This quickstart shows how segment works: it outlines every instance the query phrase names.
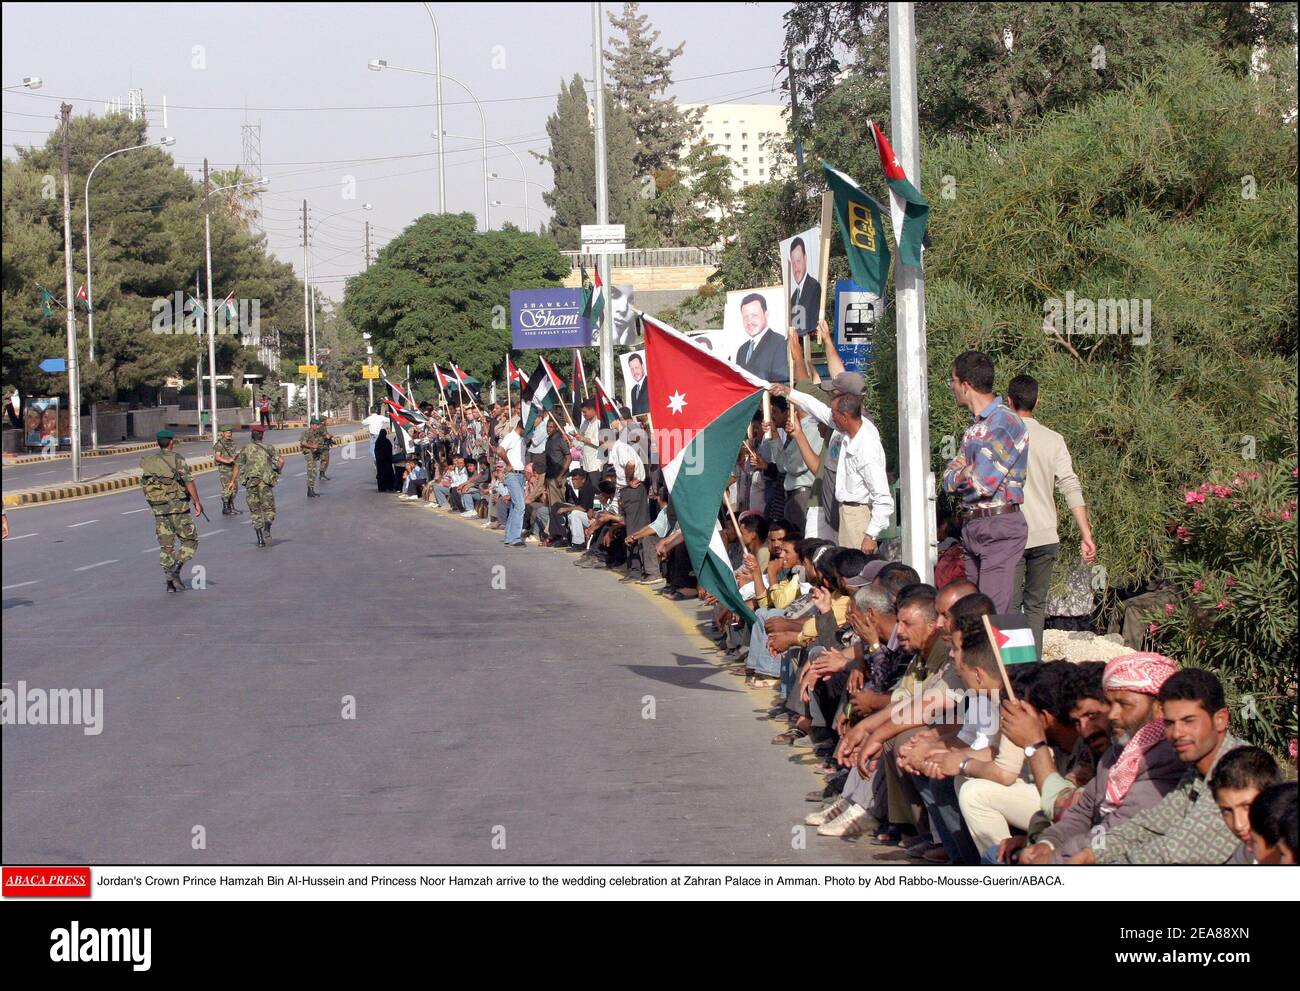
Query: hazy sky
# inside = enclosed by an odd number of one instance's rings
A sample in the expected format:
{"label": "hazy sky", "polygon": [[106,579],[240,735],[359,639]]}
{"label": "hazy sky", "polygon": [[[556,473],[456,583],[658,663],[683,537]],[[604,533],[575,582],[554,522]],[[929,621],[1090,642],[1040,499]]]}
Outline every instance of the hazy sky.
{"label": "hazy sky", "polygon": [[[140,86],[150,108],[168,104],[167,133],[178,139],[171,152],[195,175],[206,155],[217,169],[242,161],[241,123],[260,123],[263,173],[273,178],[263,203],[270,246],[278,255],[301,267],[300,204],[307,197],[313,222],[322,221],[315,239],[313,269],[327,295],[339,296],[343,279],[363,266],[363,221],[372,221],[372,253],[417,216],[438,207],[433,76],[367,69],[370,59],[433,72],[433,28],[421,4],[119,4],[6,3],[3,7],[3,85],[12,86],[31,74],[43,78],[43,89],[3,93],[4,155],[13,156],[15,145],[43,144],[64,98],[73,104],[75,114],[103,114],[105,102]],[[526,152],[546,146],[545,124],[562,80],[592,74],[590,3],[434,3],[442,40],[443,73],[461,79],[483,104],[489,138],[508,143],[521,156],[528,179],[549,188],[551,171]],[[675,97],[684,102],[780,102],[774,68],[783,40],[782,17],[787,3],[644,3],[641,7],[667,46],[686,42],[675,68]],[[476,107],[457,85],[444,81],[445,130],[460,137],[447,140],[447,207],[453,211],[472,211],[482,221],[481,125]],[[523,183],[493,180],[490,198],[510,205],[491,208],[494,228],[504,219],[523,226]],[[517,178],[520,168],[509,151],[489,145],[490,169]],[[538,185],[529,184],[532,227],[544,213]],[[151,137],[162,136],[161,113],[151,113]],[[347,176],[355,177],[355,200],[342,195]]]}

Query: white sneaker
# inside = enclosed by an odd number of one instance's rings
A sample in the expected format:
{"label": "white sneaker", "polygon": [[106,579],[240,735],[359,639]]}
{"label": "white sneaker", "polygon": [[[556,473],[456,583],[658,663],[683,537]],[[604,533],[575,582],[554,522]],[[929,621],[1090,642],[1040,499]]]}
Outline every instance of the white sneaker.
{"label": "white sneaker", "polygon": [[850,802],[845,810],[833,819],[818,827],[816,835],[846,839],[857,837],[867,831],[873,820],[867,810],[855,803]]}
{"label": "white sneaker", "polygon": [[842,815],[853,803],[848,799],[841,797],[830,804],[807,815],[804,821],[806,825],[821,826]]}
{"label": "white sneaker", "polygon": [[460,515],[465,518],[470,518],[475,516],[478,514],[472,510],[464,510]]}

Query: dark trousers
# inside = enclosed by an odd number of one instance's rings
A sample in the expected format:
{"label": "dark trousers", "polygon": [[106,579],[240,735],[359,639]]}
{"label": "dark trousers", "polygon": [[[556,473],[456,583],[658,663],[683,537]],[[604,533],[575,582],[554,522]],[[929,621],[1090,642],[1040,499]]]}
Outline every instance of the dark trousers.
{"label": "dark trousers", "polygon": [[962,542],[966,552],[965,565],[965,576],[994,601],[996,614],[1008,613],[1012,607],[1016,568],[1023,555],[1027,536],[1027,525],[1022,512],[1016,511],[988,517],[972,519],[962,525]]}
{"label": "dark trousers", "polygon": [[1024,612],[1032,628],[1039,658],[1041,658],[1048,595],[1050,590],[1053,565],[1059,551],[1059,544],[1054,543],[1025,549],[1016,567],[1013,588],[1013,608],[1018,608]]}
{"label": "dark trousers", "polygon": [[[650,524],[648,490],[644,483],[634,486],[626,486],[619,491],[619,501],[628,534],[632,534]],[[652,535],[640,539],[628,549],[628,573],[643,576],[648,574],[647,562],[654,562],[657,537]]]}
{"label": "dark trousers", "polygon": [[667,586],[671,588],[694,588],[698,586],[697,578],[692,572],[692,565],[685,544],[681,543],[671,549],[665,561],[662,570]]}
{"label": "dark trousers", "polygon": [[915,788],[925,806],[927,813],[954,865],[973,866],[979,863],[980,854],[971,838],[961,814],[953,779],[947,778],[936,780],[920,775],[910,775]]}

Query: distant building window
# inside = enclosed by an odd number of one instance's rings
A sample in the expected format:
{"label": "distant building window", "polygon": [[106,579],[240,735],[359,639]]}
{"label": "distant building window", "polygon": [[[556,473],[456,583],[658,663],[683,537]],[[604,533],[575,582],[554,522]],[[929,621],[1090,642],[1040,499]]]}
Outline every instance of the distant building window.
{"label": "distant building window", "polygon": [[749,176],[750,172],[750,170],[748,169],[744,169],[744,173],[742,173],[746,176]]}
{"label": "distant building window", "polygon": [[741,136],[742,140],[746,140],[747,138],[747,133],[742,133]]}
{"label": "distant building window", "polygon": [[731,139],[731,135],[730,133],[726,133],[725,135],[725,139],[729,141]]}

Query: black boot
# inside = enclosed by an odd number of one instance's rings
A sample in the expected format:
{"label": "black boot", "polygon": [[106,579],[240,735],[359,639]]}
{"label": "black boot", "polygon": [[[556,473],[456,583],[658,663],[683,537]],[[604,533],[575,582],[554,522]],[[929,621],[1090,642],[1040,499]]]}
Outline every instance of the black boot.
{"label": "black boot", "polygon": [[242,515],[243,511],[237,509],[234,503],[234,496],[232,496],[229,502],[230,506],[230,510],[232,515]]}
{"label": "black boot", "polygon": [[187,590],[183,581],[180,576],[181,565],[177,564],[167,570],[167,590],[170,592],[181,592]]}
{"label": "black boot", "polygon": [[307,497],[310,498],[319,497],[318,493],[315,492],[314,487],[309,486],[307,492]]}
{"label": "black boot", "polygon": [[222,498],[222,515],[232,515],[231,503],[230,499]]}
{"label": "black boot", "polygon": [[262,528],[255,528],[256,541],[258,547],[266,547],[264,532]]}

